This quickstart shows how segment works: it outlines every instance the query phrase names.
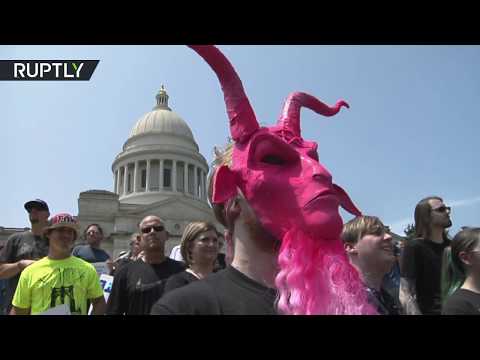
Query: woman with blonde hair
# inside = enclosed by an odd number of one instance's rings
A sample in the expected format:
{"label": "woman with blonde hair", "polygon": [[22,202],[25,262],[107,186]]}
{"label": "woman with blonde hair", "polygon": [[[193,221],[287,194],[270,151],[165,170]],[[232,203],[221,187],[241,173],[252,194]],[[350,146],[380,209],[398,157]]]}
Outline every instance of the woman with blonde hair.
{"label": "woman with blonde hair", "polygon": [[192,222],[186,226],[181,240],[180,251],[187,268],[185,271],[175,274],[168,279],[165,285],[164,294],[172,290],[186,285],[194,281],[200,280],[213,272],[219,251],[219,246],[218,233],[214,225],[209,222]]}

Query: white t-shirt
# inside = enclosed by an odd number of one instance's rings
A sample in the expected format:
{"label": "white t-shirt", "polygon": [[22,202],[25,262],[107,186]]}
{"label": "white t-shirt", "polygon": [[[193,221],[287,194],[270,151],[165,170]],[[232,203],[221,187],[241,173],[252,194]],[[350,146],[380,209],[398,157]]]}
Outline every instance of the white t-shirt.
{"label": "white t-shirt", "polygon": [[174,260],[181,261],[183,261],[183,257],[182,257],[180,249],[180,245],[176,245],[178,246],[173,247],[173,249],[172,249],[169,257]]}

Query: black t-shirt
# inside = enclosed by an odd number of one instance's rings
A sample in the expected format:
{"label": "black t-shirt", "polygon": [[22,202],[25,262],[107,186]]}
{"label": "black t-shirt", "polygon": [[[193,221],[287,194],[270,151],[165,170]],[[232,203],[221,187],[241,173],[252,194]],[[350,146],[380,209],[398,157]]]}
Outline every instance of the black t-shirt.
{"label": "black t-shirt", "polygon": [[108,253],[102,249],[94,248],[89,245],[80,245],[73,248],[72,255],[80,258],[90,263],[105,262],[110,258]]}
{"label": "black t-shirt", "polygon": [[443,307],[442,312],[443,315],[480,315],[480,294],[469,290],[463,289],[458,289],[447,299]]}
{"label": "black t-shirt", "polygon": [[[48,241],[43,237],[34,235],[31,231],[15,234],[10,236],[0,254],[0,263],[14,263],[23,260],[38,260],[48,255]],[[7,312],[9,312],[11,308],[11,304],[18,282],[20,275],[20,273],[15,276],[7,280],[5,295],[5,303],[7,308]]]}
{"label": "black t-shirt", "polygon": [[113,270],[112,271],[111,275],[114,276],[117,274],[120,269],[121,268],[127,264],[131,262],[135,261],[126,256],[121,258],[120,258],[115,261]]}
{"label": "black t-shirt", "polygon": [[110,294],[108,300],[106,313],[113,315],[119,314],[138,315],[149,314],[153,304],[162,296],[166,279],[172,275],[184,270],[185,266],[183,263],[167,258],[161,264],[147,264],[141,259],[127,263],[119,269],[115,275]]}
{"label": "black t-shirt", "polygon": [[216,260],[213,271],[216,272],[222,270],[226,268],[226,263],[225,254],[221,253],[219,253]]}
{"label": "black t-shirt", "polygon": [[424,314],[440,315],[441,311],[441,273],[443,253],[445,247],[450,246],[450,241],[445,240],[443,243],[439,244],[426,239],[413,239],[406,242],[402,255],[402,263],[401,270],[403,278],[412,279],[415,281],[417,300],[420,311]]}
{"label": "black t-shirt", "polygon": [[187,285],[192,282],[199,280],[199,279],[189,272],[185,271],[172,275],[170,278],[168,278],[165,284],[164,293],[165,294],[173,290],[184,286]]}
{"label": "black t-shirt", "polygon": [[203,280],[197,281],[166,294],[153,306],[151,313],[155,315],[264,315],[272,315],[276,314],[274,307],[276,296],[276,290],[264,286],[251,279],[231,266],[227,266],[227,268],[216,273],[212,273]]}

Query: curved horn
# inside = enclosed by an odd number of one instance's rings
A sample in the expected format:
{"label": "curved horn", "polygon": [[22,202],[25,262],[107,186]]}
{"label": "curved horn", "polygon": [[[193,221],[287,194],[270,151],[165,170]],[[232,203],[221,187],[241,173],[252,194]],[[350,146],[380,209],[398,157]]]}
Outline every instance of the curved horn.
{"label": "curved horn", "polygon": [[349,105],[343,100],[338,101],[333,107],[328,106],[316,98],[306,93],[300,92],[294,92],[287,97],[282,112],[278,121],[278,125],[282,126],[283,128],[291,130],[295,135],[300,136],[301,132],[300,127],[300,110],[302,106],[310,109],[324,116],[332,116],[338,113],[342,106],[349,108]]}
{"label": "curved horn", "polygon": [[195,45],[190,47],[200,55],[210,66],[216,74],[221,84],[224,95],[228,117],[229,117],[231,135],[235,142],[242,143],[246,141],[259,127],[256,117],[243,88],[241,81],[232,65],[224,55],[215,46],[209,45]]}

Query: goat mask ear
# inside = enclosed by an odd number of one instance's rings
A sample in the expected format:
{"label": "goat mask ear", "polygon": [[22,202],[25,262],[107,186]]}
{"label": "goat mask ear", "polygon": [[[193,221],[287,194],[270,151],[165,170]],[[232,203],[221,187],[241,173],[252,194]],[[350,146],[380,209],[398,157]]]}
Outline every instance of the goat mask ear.
{"label": "goat mask ear", "polygon": [[361,212],[355,205],[343,188],[335,184],[333,184],[333,186],[341,207],[345,210],[352,214],[356,216],[361,216],[362,214]]}
{"label": "goat mask ear", "polygon": [[233,197],[237,194],[237,187],[236,176],[226,165],[222,165],[216,172],[213,182],[213,187],[212,202],[216,204],[225,203],[229,199]]}

